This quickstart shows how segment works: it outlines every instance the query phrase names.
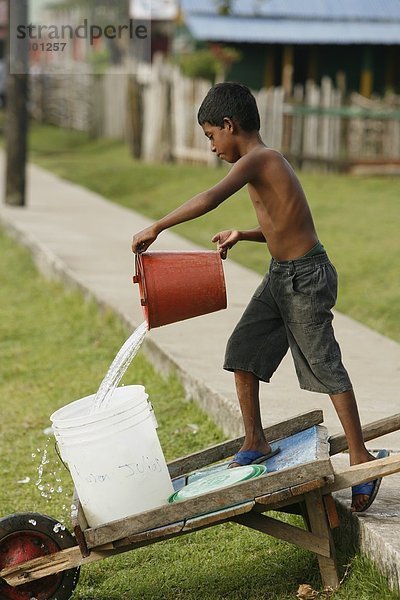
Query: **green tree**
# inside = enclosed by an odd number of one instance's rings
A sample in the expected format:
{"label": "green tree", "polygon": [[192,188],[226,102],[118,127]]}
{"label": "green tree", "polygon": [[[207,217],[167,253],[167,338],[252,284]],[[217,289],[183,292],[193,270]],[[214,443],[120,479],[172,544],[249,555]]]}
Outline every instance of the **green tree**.
{"label": "green tree", "polygon": [[178,61],[183,73],[187,76],[193,78],[203,78],[214,82],[217,80],[222,82],[225,78],[226,72],[233,63],[241,59],[241,53],[237,49],[213,43],[207,48],[198,49],[193,52],[181,55]]}
{"label": "green tree", "polygon": [[[233,4],[233,0],[215,0],[216,6],[217,6],[217,10],[220,15],[228,15],[232,14]],[[265,0],[253,0],[253,14],[257,14]]]}
{"label": "green tree", "polygon": [[221,15],[227,15],[231,14],[232,8],[232,0],[215,0],[215,2],[217,6],[218,13]]}
{"label": "green tree", "polygon": [[128,0],[64,0],[60,2],[53,2],[49,1],[48,6],[54,9],[61,9],[79,7],[85,7],[93,9],[103,8],[107,8],[111,11],[115,11],[117,10],[121,12],[128,13]]}

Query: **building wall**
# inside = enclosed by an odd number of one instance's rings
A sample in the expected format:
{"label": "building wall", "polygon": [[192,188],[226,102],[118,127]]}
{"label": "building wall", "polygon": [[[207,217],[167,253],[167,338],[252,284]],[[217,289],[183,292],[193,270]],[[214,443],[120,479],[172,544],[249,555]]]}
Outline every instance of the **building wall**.
{"label": "building wall", "polygon": [[241,54],[241,60],[233,64],[227,74],[227,80],[240,81],[254,89],[260,89],[264,84],[264,76],[266,47],[258,44],[230,44],[228,45],[238,49]]}
{"label": "building wall", "polygon": [[[347,91],[357,91],[366,96],[376,93],[381,95],[388,90],[400,93],[400,47],[380,45],[376,46],[350,45],[311,46],[305,45],[284,46],[280,45],[240,44],[235,46],[242,54],[241,60],[232,65],[227,75],[228,79],[241,81],[253,89],[259,89],[263,86],[269,87],[282,85],[293,85],[297,83],[304,84],[307,79],[312,79],[319,84],[323,76],[329,76],[334,82],[339,78],[343,84],[343,74]],[[288,77],[292,82],[288,84]]]}

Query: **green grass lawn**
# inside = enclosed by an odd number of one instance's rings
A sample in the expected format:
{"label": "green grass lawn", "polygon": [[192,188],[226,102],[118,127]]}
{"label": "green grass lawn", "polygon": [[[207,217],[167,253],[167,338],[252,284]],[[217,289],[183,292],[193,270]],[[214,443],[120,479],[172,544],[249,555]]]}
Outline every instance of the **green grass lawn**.
{"label": "green grass lawn", "polygon": [[[5,236],[0,229],[0,412],[0,447],[2,482],[0,489],[1,516],[23,511],[38,511],[68,524],[72,490],[70,477],[57,458],[53,440],[45,431],[49,424],[49,415],[60,406],[85,395],[95,392],[111,361],[129,333],[113,314],[100,311],[93,302],[87,302],[78,292],[67,292],[58,284],[50,283],[37,273],[27,252]],[[315,555],[234,524],[226,524],[174,540],[153,545],[84,567],[74,600],[175,600],[180,597],[189,600],[286,600],[295,598],[299,583],[309,583],[318,589],[321,585]],[[162,379],[139,352],[124,379],[124,383],[143,383],[149,394],[159,422],[159,437],[167,459],[190,453],[222,440],[222,434],[194,403],[186,401],[182,389],[175,378]],[[388,589],[385,580],[365,558],[356,557],[342,587],[334,596],[335,600],[396,600],[400,597]],[[49,460],[42,477],[43,496],[36,485],[41,457],[46,446]],[[340,570],[344,573],[349,556],[339,553]],[[199,426],[196,435],[191,424]]]}
{"label": "green grass lawn", "polygon": [[[361,177],[327,174],[302,174],[300,178],[309,199],[319,235],[339,272],[340,287],[337,309],[400,342],[400,280],[398,276],[400,253],[398,226],[400,219],[400,177]],[[90,140],[85,134],[62,130],[50,126],[34,125],[31,130],[30,143],[32,160],[67,179],[86,186],[112,200],[134,209],[152,218],[158,218],[198,192],[216,183],[226,173],[226,167],[211,169],[206,167],[168,164],[160,165],[143,164],[132,160],[126,146],[118,141]],[[209,240],[216,231],[228,228],[248,228],[256,225],[252,206],[244,189],[215,210],[198,220],[183,224],[175,228],[176,232],[208,248],[214,247]],[[265,272],[269,261],[265,245],[245,242],[232,249],[231,258],[261,273]]]}

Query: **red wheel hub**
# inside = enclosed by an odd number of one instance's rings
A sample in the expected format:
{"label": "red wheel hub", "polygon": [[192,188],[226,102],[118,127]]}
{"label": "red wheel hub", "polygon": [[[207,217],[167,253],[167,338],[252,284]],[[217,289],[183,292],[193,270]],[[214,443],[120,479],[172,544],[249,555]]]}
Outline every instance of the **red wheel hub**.
{"label": "red wheel hub", "polygon": [[[46,535],[40,532],[26,530],[13,533],[3,538],[0,542],[0,570],[43,556],[58,552],[60,549],[54,541]],[[0,596],[2,600],[40,600],[48,600],[56,592],[60,585],[62,578],[62,573],[43,578],[14,588],[6,584],[0,584]]]}

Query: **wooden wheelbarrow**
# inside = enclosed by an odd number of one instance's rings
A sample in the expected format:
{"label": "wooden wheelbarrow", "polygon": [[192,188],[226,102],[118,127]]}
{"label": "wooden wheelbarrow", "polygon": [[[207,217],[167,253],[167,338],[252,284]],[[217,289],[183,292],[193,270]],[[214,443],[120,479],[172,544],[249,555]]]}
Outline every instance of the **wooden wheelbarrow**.
{"label": "wooden wheelbarrow", "polygon": [[[400,471],[400,454],[340,470],[334,469],[329,457],[346,449],[347,445],[344,435],[328,436],[326,428],[322,426],[323,411],[315,410],[264,429],[273,447],[280,446],[280,452],[268,460],[268,472],[264,475],[182,501],[166,505],[93,528],[88,526],[78,498],[74,498],[72,517],[73,535],[50,517],[34,513],[21,513],[0,519],[0,596],[3,600],[33,597],[43,600],[69,600],[76,585],[81,566],[124,552],[157,542],[230,521],[243,525],[307,549],[317,555],[323,585],[334,589],[339,585],[339,581],[331,530],[340,524],[332,492]],[[215,464],[231,456],[240,448],[243,438],[236,438],[171,462],[168,466],[176,491],[181,488],[201,471],[218,468]],[[363,430],[365,442],[400,429],[400,414],[366,425]],[[292,512],[303,515],[307,529],[302,529],[264,514],[271,510]]]}

